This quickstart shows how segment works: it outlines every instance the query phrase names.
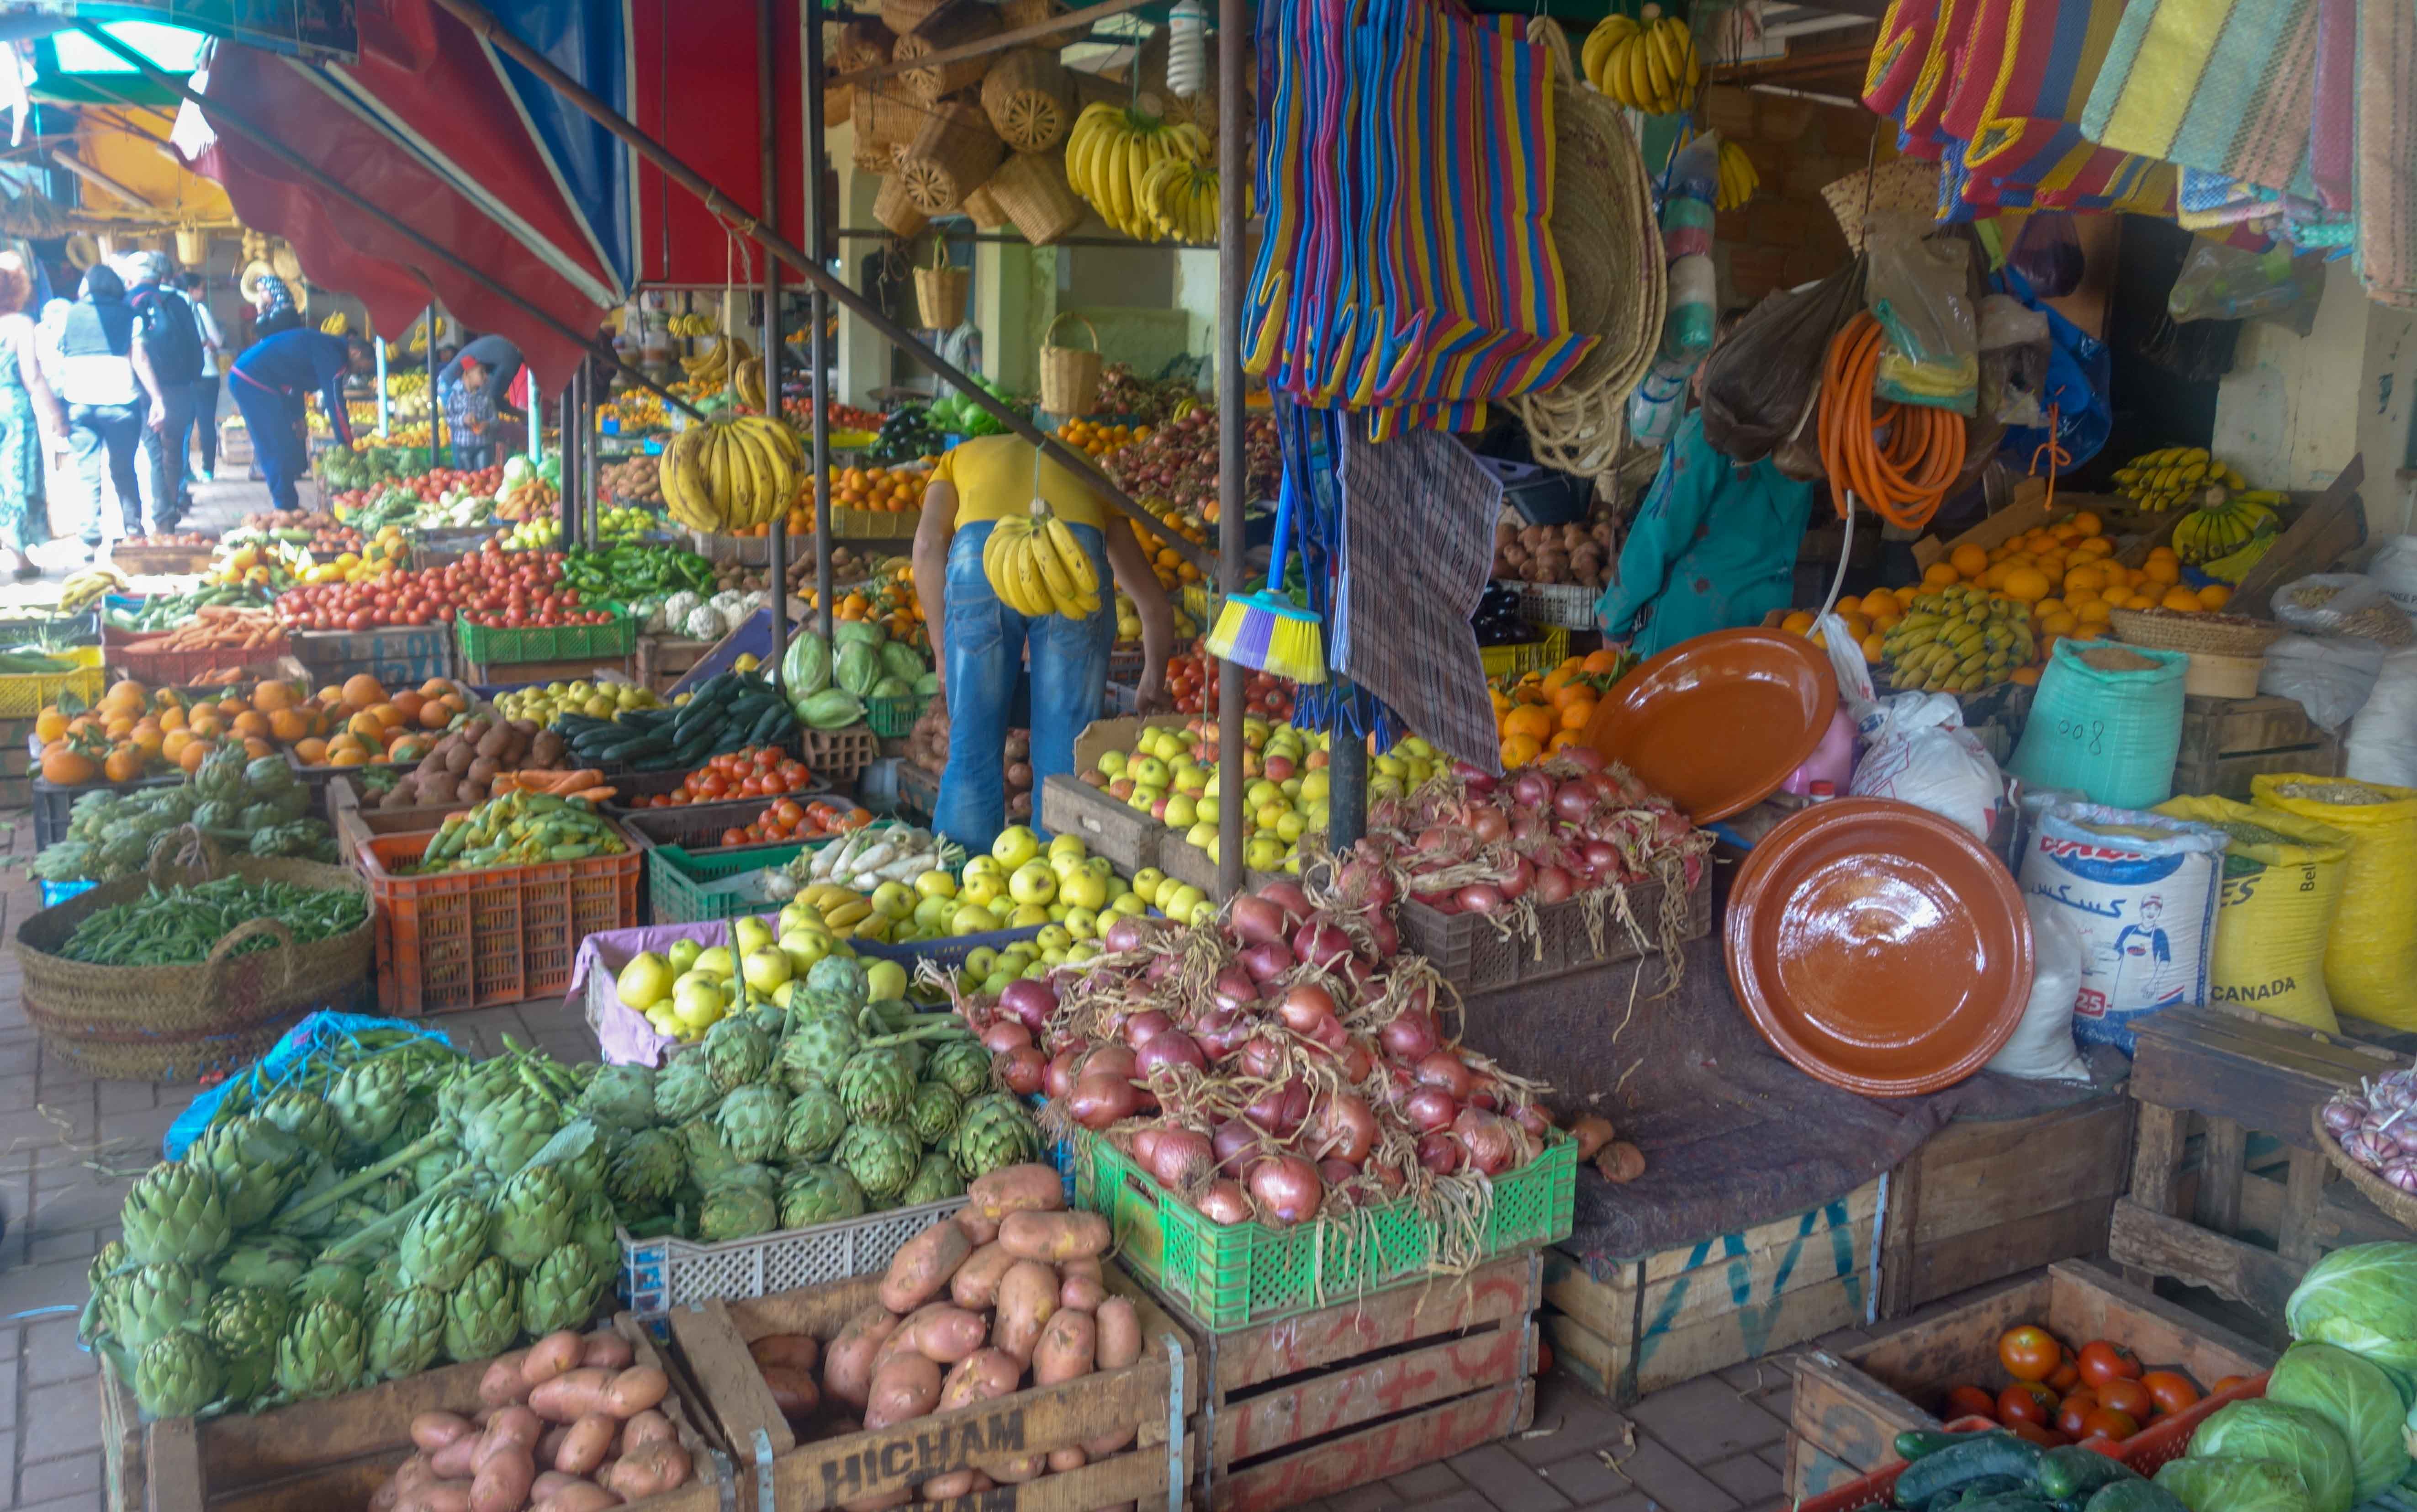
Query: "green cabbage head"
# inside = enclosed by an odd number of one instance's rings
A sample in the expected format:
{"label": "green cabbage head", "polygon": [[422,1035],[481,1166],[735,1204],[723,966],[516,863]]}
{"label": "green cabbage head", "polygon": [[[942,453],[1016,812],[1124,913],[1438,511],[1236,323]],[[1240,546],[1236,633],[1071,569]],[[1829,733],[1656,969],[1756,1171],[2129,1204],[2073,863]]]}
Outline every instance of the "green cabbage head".
{"label": "green cabbage head", "polygon": [[2212,1414],[2193,1434],[2188,1451],[2191,1458],[2212,1457],[2269,1460],[2298,1471],[2307,1489],[2311,1512],[2347,1512],[2357,1499],[2351,1453],[2343,1434],[2326,1415],[2309,1407],[2262,1398],[2228,1403]]}
{"label": "green cabbage head", "polygon": [[2194,1456],[2169,1462],[2157,1471],[2153,1482],[2183,1502],[2194,1512],[2310,1512],[2311,1499],[2307,1485],[2298,1471],[2272,1460],[2236,1458]]}
{"label": "green cabbage head", "polygon": [[2333,1425],[2349,1449],[2354,1480],[2353,1504],[2364,1503],[2400,1478],[2409,1466],[2400,1429],[2407,1403],[2388,1372],[2345,1349],[2322,1343],[2302,1342],[2288,1349],[2271,1374],[2266,1400],[2312,1410]]}
{"label": "green cabbage head", "polygon": [[2405,1374],[2417,1371],[2417,1242],[2378,1242],[2334,1250],[2311,1266],[2286,1304],[2286,1321],[2294,1338],[2334,1344],[2385,1368]]}

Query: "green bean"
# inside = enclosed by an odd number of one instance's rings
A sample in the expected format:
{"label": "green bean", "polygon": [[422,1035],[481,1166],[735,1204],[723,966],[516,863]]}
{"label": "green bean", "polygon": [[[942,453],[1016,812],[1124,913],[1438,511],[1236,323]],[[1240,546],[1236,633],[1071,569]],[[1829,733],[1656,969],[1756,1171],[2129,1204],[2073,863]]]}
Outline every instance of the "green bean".
{"label": "green bean", "polygon": [[[317,890],[276,881],[251,883],[240,877],[225,877],[193,886],[148,887],[144,897],[95,912],[80,923],[59,952],[67,959],[91,963],[129,966],[188,964],[203,962],[230,931],[255,918],[274,918],[285,924],[297,945],[341,936],[367,922],[369,900],[351,889]],[[266,932],[244,941],[233,954],[263,950],[280,942]]]}

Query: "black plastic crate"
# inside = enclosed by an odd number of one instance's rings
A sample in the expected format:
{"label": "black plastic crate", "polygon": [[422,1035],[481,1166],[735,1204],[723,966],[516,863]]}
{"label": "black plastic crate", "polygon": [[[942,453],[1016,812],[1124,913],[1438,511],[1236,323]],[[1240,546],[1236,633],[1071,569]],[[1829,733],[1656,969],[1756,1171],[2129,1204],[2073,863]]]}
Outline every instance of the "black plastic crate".
{"label": "black plastic crate", "polygon": [[184,780],[182,775],[141,779],[130,783],[96,783],[68,787],[59,786],[36,776],[29,782],[37,851],[46,849],[64,839],[70,821],[73,802],[82,795],[97,792],[129,793],[175,785]]}

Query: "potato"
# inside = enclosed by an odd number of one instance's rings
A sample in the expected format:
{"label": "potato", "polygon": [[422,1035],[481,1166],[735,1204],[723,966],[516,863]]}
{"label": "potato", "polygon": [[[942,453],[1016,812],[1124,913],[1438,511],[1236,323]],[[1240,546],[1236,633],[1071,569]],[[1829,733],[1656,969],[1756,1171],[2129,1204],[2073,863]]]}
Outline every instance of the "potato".
{"label": "potato", "polygon": [[479,1467],[471,1486],[470,1512],[522,1512],[537,1472],[529,1450],[514,1444],[500,1450]]}
{"label": "potato", "polygon": [[955,1365],[984,1346],[989,1323],[980,1313],[942,1303],[922,1308],[910,1326],[903,1324],[898,1337],[911,1337],[910,1348],[942,1366]]}
{"label": "potato", "polygon": [[402,1490],[392,1476],[378,1486],[368,1504],[368,1512],[390,1512],[402,1497]]}
{"label": "potato", "polygon": [[398,1496],[420,1485],[438,1478],[427,1456],[423,1454],[415,1454],[397,1468],[389,1482]]}
{"label": "potato", "polygon": [[585,1341],[576,1331],[565,1330],[548,1336],[530,1347],[526,1353],[522,1367],[522,1378],[532,1388],[579,1366]]}
{"label": "potato", "polygon": [[482,1376],[478,1394],[481,1404],[491,1407],[498,1407],[528,1400],[532,1384],[524,1380],[522,1373],[526,1351],[504,1354],[496,1358]]}
{"label": "potato", "polygon": [[922,1483],[919,1489],[920,1498],[926,1503],[944,1502],[971,1494],[975,1478],[980,1473],[971,1469],[965,1469],[931,1477]]}
{"label": "potato", "polygon": [[974,1250],[971,1238],[953,1223],[941,1223],[914,1237],[897,1252],[876,1293],[883,1307],[899,1313],[909,1312],[943,1292],[954,1271]]}
{"label": "potato", "polygon": [[634,1361],[634,1347],[630,1340],[607,1329],[599,1331],[586,1337],[583,1343],[580,1366],[589,1368],[606,1368],[616,1371],[630,1366]]}
{"label": "potato", "polygon": [[1056,1267],[1061,1280],[1078,1277],[1087,1278],[1091,1280],[1104,1282],[1104,1274],[1102,1263],[1097,1257],[1078,1257],[1057,1261]]}
{"label": "potato", "polygon": [[1089,1312],[1065,1308],[1051,1317],[1034,1346],[1033,1364],[1035,1385],[1049,1385],[1091,1373],[1095,1367],[1097,1332],[1095,1320]]}
{"label": "potato", "polygon": [[631,1503],[670,1490],[688,1482],[692,1468],[691,1458],[685,1449],[674,1444],[655,1444],[621,1459],[615,1465],[605,1488]]}
{"label": "potato", "polygon": [[1048,1452],[1047,1463],[1049,1471],[1054,1474],[1062,1474],[1083,1468],[1087,1462],[1087,1457],[1084,1449],[1074,1446],[1067,1446]]}
{"label": "potato", "polygon": [[880,1350],[899,1325],[900,1318],[876,1302],[849,1320],[825,1351],[823,1386],[825,1395],[861,1411],[868,1402],[874,1363]]}
{"label": "potato", "polygon": [[999,1242],[1010,1253],[1023,1259],[1046,1262],[1100,1256],[1107,1250],[1113,1239],[1107,1219],[1100,1214],[1021,1211],[1002,1217]]}
{"label": "potato", "polygon": [[[1122,1296],[1111,1296],[1100,1306],[1095,1315],[1097,1329],[1094,1368],[1102,1372],[1130,1368],[1141,1359],[1144,1347],[1137,1310],[1132,1299]],[[1131,1444],[1136,1436],[1136,1427],[1126,1427],[1085,1442],[1083,1448],[1094,1460],[1117,1452]]]}
{"label": "potato", "polygon": [[759,1366],[777,1366],[811,1371],[820,1360],[820,1343],[813,1336],[805,1334],[768,1335],[749,1344],[750,1354]]}
{"label": "potato", "polygon": [[490,787],[495,776],[502,769],[495,759],[484,755],[473,761],[463,776],[464,784],[473,789]]}
{"label": "potato", "polygon": [[795,1418],[808,1415],[819,1406],[820,1393],[810,1371],[777,1365],[759,1367],[759,1371],[778,1408],[785,1417]]}
{"label": "potato", "polygon": [[415,1415],[410,1426],[410,1435],[416,1447],[432,1454],[461,1438],[472,1435],[475,1431],[471,1424],[458,1414],[432,1411]]}
{"label": "potato", "polygon": [[1018,1260],[1000,1282],[993,1343],[1021,1362],[1028,1363],[1042,1329],[1058,1308],[1059,1282],[1054,1270],[1037,1260]]}
{"label": "potato", "polygon": [[542,1435],[544,1427],[535,1413],[527,1407],[515,1406],[499,1411],[475,1446],[471,1458],[474,1470],[479,1469],[498,1455],[509,1452],[531,1453]]}
{"label": "potato", "polygon": [[530,1494],[532,1504],[541,1505],[549,1500],[574,1486],[589,1484],[584,1477],[555,1470],[549,1470],[539,1473],[532,1485]]}
{"label": "potato", "polygon": [[958,1268],[950,1282],[950,1295],[957,1307],[979,1310],[996,1306],[999,1281],[1018,1261],[995,1241],[979,1247]]}
{"label": "potato", "polygon": [[621,1371],[614,1377],[606,1392],[605,1409],[617,1418],[626,1419],[638,1412],[657,1406],[668,1395],[669,1383],[665,1371],[655,1366],[633,1366]]}
{"label": "potato", "polygon": [[448,771],[456,776],[465,772],[474,761],[478,759],[475,748],[471,742],[465,740],[455,745],[447,752],[445,764]]}
{"label": "potato", "polygon": [[967,1191],[970,1207],[991,1220],[1003,1222],[1008,1214],[1019,1212],[1051,1212],[1064,1209],[1063,1182],[1054,1166],[1044,1163],[1026,1163],[991,1172],[970,1183]]}
{"label": "potato", "polygon": [[997,1221],[969,1207],[959,1211],[952,1220],[964,1231],[978,1249],[992,1243],[996,1238]]}
{"label": "potato", "polygon": [[863,1426],[869,1430],[930,1414],[940,1398],[941,1367],[919,1353],[903,1353],[892,1356],[880,1367],[872,1380]]}
{"label": "potato", "polygon": [[394,1512],[472,1512],[473,1485],[471,1481],[447,1479],[425,1483],[398,1499]]}
{"label": "potato", "polygon": [[570,1425],[555,1425],[546,1429],[537,1444],[533,1456],[539,1465],[551,1465],[569,1435],[570,1429]]}
{"label": "potato", "polygon": [[550,1422],[570,1423],[590,1413],[607,1410],[603,1397],[616,1374],[610,1368],[583,1367],[557,1376],[533,1389],[527,1400],[538,1414]]}
{"label": "potato", "polygon": [[1047,1456],[1043,1454],[1030,1454],[1001,1461],[991,1462],[982,1467],[985,1472],[1003,1484],[1019,1484],[1036,1479],[1047,1470]]}
{"label": "potato", "polygon": [[608,1457],[620,1426],[619,1420],[606,1414],[590,1414],[583,1416],[567,1429],[563,1440],[549,1462],[553,1469],[570,1474],[584,1476],[591,1474]]}
{"label": "potato", "polygon": [[944,1381],[939,1408],[945,1411],[1013,1394],[1022,1381],[1023,1363],[1003,1351],[986,1347],[951,1368]]}
{"label": "potato", "polygon": [[1062,1278],[1060,1287],[1060,1307],[1088,1312],[1095,1311],[1106,1296],[1105,1289],[1100,1280],[1088,1277],[1072,1276]]}
{"label": "potato", "polygon": [[621,1442],[624,1452],[631,1452],[654,1444],[664,1443],[675,1444],[678,1442],[677,1429],[666,1415],[659,1411],[650,1409],[634,1414],[621,1429]]}
{"label": "potato", "polygon": [[465,1482],[476,1472],[475,1454],[483,1440],[483,1434],[468,1434],[430,1455],[429,1459],[433,1476],[439,1479],[460,1479]]}
{"label": "potato", "polygon": [[607,1512],[611,1508],[624,1504],[620,1497],[614,1492],[591,1482],[579,1481],[550,1498],[536,1504],[530,1512]]}

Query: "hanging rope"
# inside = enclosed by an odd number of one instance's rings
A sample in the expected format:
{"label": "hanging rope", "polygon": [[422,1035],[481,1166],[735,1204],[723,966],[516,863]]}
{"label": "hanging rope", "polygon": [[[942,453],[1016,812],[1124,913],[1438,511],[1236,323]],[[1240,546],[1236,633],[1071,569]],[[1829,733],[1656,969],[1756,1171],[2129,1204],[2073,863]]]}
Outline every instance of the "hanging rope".
{"label": "hanging rope", "polygon": [[1848,490],[1888,523],[1914,531],[1927,524],[1960,474],[1967,439],[1963,416],[1944,409],[1887,401],[1874,405],[1876,366],[1886,343],[1882,329],[1870,313],[1858,311],[1832,340],[1825,361],[1818,408],[1818,443],[1834,506],[1842,519],[1850,511]]}
{"label": "hanging rope", "polygon": [[2059,440],[2060,406],[2050,404],[2045,440],[2034,451],[2029,459],[2029,469],[2031,476],[2041,476],[2041,462],[2044,455],[2046,459],[2045,506],[2052,510],[2055,498],[2056,483],[2060,471],[2072,463],[2074,458]]}

